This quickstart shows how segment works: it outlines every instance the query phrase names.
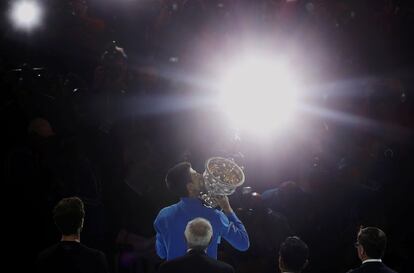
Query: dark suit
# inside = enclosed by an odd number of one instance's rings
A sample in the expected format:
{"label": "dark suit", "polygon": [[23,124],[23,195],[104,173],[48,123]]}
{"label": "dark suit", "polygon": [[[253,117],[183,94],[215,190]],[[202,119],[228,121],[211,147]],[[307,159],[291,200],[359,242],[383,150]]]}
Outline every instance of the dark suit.
{"label": "dark suit", "polygon": [[108,273],[108,265],[104,254],[97,250],[89,248],[77,242],[59,242],[59,243],[45,250],[39,254],[37,262],[37,273],[54,273],[58,272],[63,273]]}
{"label": "dark suit", "polygon": [[348,273],[395,273],[397,272],[393,270],[388,267],[381,262],[367,262],[363,264],[358,268],[348,271]]}
{"label": "dark suit", "polygon": [[234,268],[230,265],[226,263],[216,260],[210,257],[203,251],[191,250],[185,255],[163,263],[159,269],[159,273],[234,273]]}

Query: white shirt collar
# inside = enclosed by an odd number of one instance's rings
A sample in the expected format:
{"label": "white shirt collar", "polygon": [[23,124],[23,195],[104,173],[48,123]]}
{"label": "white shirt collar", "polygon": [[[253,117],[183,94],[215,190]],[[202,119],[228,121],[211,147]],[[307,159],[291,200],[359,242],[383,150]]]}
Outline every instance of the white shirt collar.
{"label": "white shirt collar", "polygon": [[367,259],[363,261],[362,260],[362,264],[369,262],[382,262],[382,260],[380,259]]}
{"label": "white shirt collar", "polygon": [[[197,250],[192,248],[188,248],[187,251],[187,253],[191,251],[196,250],[197,252]],[[203,252],[207,253],[207,249],[204,249]],[[200,249],[199,251],[201,251]]]}

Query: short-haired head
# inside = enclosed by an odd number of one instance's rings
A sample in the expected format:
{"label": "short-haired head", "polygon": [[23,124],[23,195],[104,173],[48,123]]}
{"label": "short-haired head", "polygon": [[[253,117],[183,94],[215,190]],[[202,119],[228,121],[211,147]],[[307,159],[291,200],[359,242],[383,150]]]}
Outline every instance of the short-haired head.
{"label": "short-haired head", "polygon": [[386,247],[387,240],[386,235],[381,229],[374,227],[368,227],[364,228],[361,228],[358,234],[357,243],[362,246],[367,258],[376,259],[381,259],[384,255]]}
{"label": "short-haired head", "polygon": [[77,197],[68,197],[70,198],[65,198],[58,202],[53,211],[53,217],[56,225],[63,235],[70,235],[79,234],[82,228],[85,214],[84,205],[81,199]]}
{"label": "short-haired head", "polygon": [[209,221],[203,218],[199,217],[189,221],[187,225],[184,233],[188,248],[191,249],[197,249],[206,250],[209,245],[211,241],[213,233],[212,227]]}
{"label": "short-haired head", "polygon": [[279,254],[279,266],[281,270],[291,272],[300,272],[307,266],[308,262],[309,253],[309,249],[306,243],[302,241],[299,237],[295,236],[285,238],[285,241],[281,244]]}
{"label": "short-haired head", "polygon": [[188,196],[187,184],[191,182],[192,180],[190,173],[191,168],[191,164],[188,162],[181,162],[172,167],[167,173],[165,180],[167,185],[168,189],[180,197],[184,197]]}

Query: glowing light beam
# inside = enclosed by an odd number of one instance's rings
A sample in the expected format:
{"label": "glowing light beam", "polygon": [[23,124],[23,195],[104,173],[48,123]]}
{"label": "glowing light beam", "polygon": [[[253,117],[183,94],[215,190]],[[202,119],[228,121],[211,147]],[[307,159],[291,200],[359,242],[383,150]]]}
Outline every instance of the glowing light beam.
{"label": "glowing light beam", "polygon": [[10,19],[15,27],[19,29],[26,30],[30,30],[40,25],[42,20],[43,14],[43,10],[39,2],[31,0],[19,0],[21,1],[16,1],[12,4],[10,12]]}
{"label": "glowing light beam", "polygon": [[262,135],[273,133],[277,129],[281,129],[289,123],[296,112],[298,87],[293,75],[284,62],[275,62],[272,58],[254,57],[244,59],[226,72],[220,85],[220,103],[222,108],[227,114],[231,122],[239,129],[244,130]]}

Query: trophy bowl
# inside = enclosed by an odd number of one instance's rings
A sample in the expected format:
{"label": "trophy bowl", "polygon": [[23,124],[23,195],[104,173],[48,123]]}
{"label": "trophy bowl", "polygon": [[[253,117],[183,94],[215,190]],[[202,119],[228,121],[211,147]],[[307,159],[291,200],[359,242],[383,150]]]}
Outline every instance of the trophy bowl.
{"label": "trophy bowl", "polygon": [[205,170],[203,174],[204,185],[206,191],[201,193],[200,196],[206,206],[211,207],[217,207],[217,202],[215,199],[216,196],[229,195],[233,194],[237,188],[243,184],[245,180],[245,176],[243,171],[241,167],[236,164],[233,160],[221,157],[211,157],[206,161],[205,166]]}

